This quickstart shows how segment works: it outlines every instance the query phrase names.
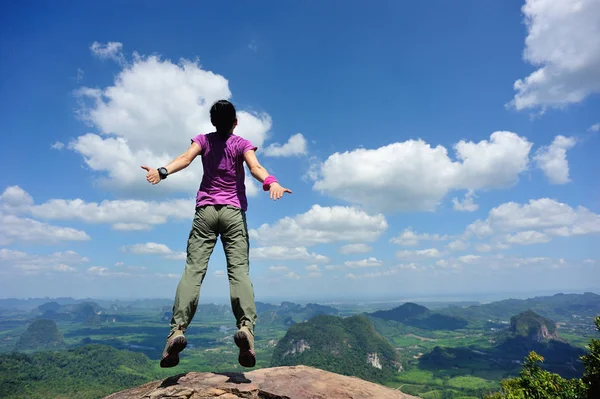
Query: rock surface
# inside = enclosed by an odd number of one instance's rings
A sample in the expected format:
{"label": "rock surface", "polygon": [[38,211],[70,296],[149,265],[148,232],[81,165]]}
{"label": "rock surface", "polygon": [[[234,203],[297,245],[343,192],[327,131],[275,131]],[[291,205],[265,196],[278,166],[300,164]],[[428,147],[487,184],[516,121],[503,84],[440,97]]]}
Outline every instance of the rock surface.
{"label": "rock surface", "polygon": [[260,369],[245,373],[193,373],[181,374],[162,381],[156,381],[135,388],[112,394],[104,399],[207,399],[211,398],[228,399],[362,399],[419,399],[417,398],[383,386],[352,377],[345,376],[305,366],[291,366]]}

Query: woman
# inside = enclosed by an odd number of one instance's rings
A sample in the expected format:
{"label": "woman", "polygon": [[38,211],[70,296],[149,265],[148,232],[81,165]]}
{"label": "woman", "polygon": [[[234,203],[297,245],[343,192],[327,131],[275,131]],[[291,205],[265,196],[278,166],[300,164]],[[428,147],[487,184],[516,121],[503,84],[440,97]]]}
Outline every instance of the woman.
{"label": "woman", "polygon": [[248,166],[253,177],[262,183],[264,191],[270,191],[270,198],[275,200],[292,191],[281,186],[260,164],[255,155],[256,147],[246,139],[232,133],[238,123],[235,108],[229,101],[220,100],[210,108],[210,117],[216,132],[195,136],[188,150],[165,166],[157,169],[141,166],[147,171],[146,180],[154,185],[190,165],[197,156],[201,154],[204,174],[197,194],[195,216],[187,244],[187,257],[185,269],[177,288],[173,309],[171,328],[160,362],[161,367],[173,367],[179,363],[179,353],[188,345],[184,334],[197,309],[201,284],[205,276],[209,260],[217,240],[220,235],[226,257],[232,309],[236,319],[238,330],[233,339],[240,350],[238,360],[243,367],[254,367],[256,363],[254,348],[254,329],[257,318],[252,284],[249,275],[249,242],[246,218],[247,202],[245,186],[244,160]]}

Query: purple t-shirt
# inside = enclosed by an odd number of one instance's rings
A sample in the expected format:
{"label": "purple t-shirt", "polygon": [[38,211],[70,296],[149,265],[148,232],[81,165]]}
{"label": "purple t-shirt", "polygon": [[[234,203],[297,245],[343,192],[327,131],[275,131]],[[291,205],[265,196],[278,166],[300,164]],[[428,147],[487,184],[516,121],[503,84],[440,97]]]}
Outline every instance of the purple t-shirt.
{"label": "purple t-shirt", "polygon": [[247,211],[247,203],[245,183],[244,162],[243,154],[249,150],[258,149],[251,142],[239,136],[232,134],[225,138],[215,132],[207,134],[200,134],[191,140],[201,146],[201,152],[204,174],[196,197],[196,206],[209,205],[231,205]]}

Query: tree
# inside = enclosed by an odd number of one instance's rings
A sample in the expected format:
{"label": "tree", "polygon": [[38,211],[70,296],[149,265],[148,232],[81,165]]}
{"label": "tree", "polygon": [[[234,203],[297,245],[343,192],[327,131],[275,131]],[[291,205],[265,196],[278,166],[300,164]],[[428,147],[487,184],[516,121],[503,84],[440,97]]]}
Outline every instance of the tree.
{"label": "tree", "polygon": [[[540,365],[545,358],[532,351],[526,358],[523,368],[518,377],[502,381],[500,391],[484,397],[487,399],[600,399],[600,340],[592,339],[588,347],[589,353],[581,357],[585,367],[585,372],[582,379],[566,379],[542,369]],[[600,317],[595,317],[596,328],[600,331]]]}
{"label": "tree", "polygon": [[[588,399],[596,398],[600,398],[600,340],[593,338],[588,346],[589,353],[581,358],[585,367],[585,372],[583,377],[583,381],[586,385],[588,389]],[[600,333],[600,317],[596,317],[595,322],[596,328]]]}

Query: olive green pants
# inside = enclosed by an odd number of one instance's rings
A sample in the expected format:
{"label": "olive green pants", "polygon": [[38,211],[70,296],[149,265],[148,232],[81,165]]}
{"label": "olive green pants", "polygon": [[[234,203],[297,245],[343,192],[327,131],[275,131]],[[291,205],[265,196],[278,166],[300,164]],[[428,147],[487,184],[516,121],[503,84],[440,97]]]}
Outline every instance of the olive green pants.
{"label": "olive green pants", "polygon": [[206,274],[209,260],[219,235],[225,252],[230,290],[231,304],[238,328],[244,323],[253,329],[257,319],[253,287],[249,274],[249,241],[245,211],[230,205],[215,205],[197,207],[187,245],[187,257],[185,269],[178,285],[173,307],[173,314],[171,322],[171,331],[178,329],[185,331],[195,315],[199,299],[201,285]]}

